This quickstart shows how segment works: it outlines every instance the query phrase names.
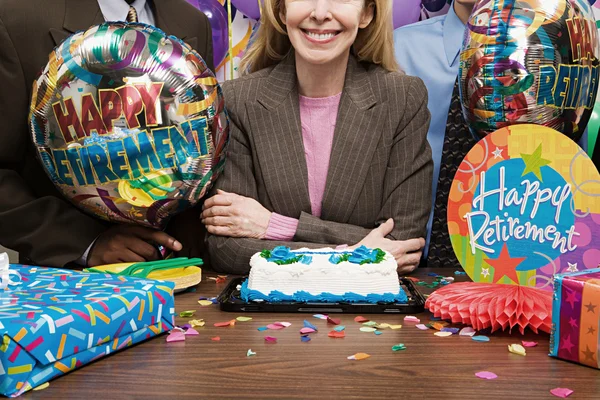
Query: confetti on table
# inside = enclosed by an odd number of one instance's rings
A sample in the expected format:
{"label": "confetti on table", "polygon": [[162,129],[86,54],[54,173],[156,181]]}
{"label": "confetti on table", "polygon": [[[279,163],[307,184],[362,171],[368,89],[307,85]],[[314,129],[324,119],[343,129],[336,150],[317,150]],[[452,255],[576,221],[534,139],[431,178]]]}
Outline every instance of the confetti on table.
{"label": "confetti on table", "polygon": [[522,345],[525,347],[536,347],[538,344],[538,342],[524,341],[522,341]]}
{"label": "confetti on table", "polygon": [[214,337],[212,337],[211,340],[214,341],[220,341],[220,337],[218,336]]}
{"label": "confetti on table", "polygon": [[378,323],[374,321],[368,321],[362,324],[365,326],[372,327],[378,325]]}
{"label": "confetti on table", "polygon": [[556,397],[565,398],[569,397],[574,391],[570,389],[566,388],[555,388],[550,390],[550,393]]}
{"label": "confetti on table", "polygon": [[308,342],[312,339],[307,335],[302,335],[301,337],[301,341],[304,342]]}
{"label": "confetti on table", "polygon": [[254,352],[250,349],[248,349],[247,353],[247,357],[253,356],[257,354],[258,353]]}
{"label": "confetti on table", "polygon": [[267,325],[267,328],[273,330],[279,330],[284,328],[286,327],[282,324],[278,322],[275,323]]}
{"label": "confetti on table", "polygon": [[415,327],[421,330],[429,330],[429,329],[426,325],[422,324],[419,324],[415,325]]}
{"label": "confetti on table", "polygon": [[458,270],[453,273],[456,275],[460,275],[458,276],[462,275],[466,275],[466,272],[462,271],[458,271]]}
{"label": "confetti on table", "polygon": [[213,305],[213,302],[209,300],[199,300],[198,303],[199,304],[202,306],[208,306]]}
{"label": "confetti on table", "polygon": [[344,330],[345,330],[345,326],[341,325],[339,325],[335,327],[334,330],[335,331],[340,332]]}
{"label": "confetti on table", "polygon": [[396,325],[389,325],[389,328],[393,330],[397,330],[402,328],[402,325],[398,324]]}
{"label": "confetti on table", "polygon": [[392,346],[392,350],[395,352],[403,350],[407,349],[405,348],[407,347],[403,344],[402,343]]}
{"label": "confetti on table", "polygon": [[354,321],[358,323],[368,322],[370,320],[366,318],[361,316],[358,316],[354,318]]}
{"label": "confetti on table", "polygon": [[488,380],[495,379],[498,377],[495,373],[487,371],[481,371],[476,373],[475,372],[475,376],[479,378]]}
{"label": "confetti on table", "polygon": [[185,331],[185,335],[199,335],[199,332],[196,330],[192,328],[190,328]]}
{"label": "confetti on table", "polygon": [[526,351],[524,347],[522,345],[518,344],[512,344],[508,345],[508,351],[514,354],[524,356],[526,355]]}
{"label": "confetti on table", "polygon": [[327,317],[327,322],[331,324],[338,325],[341,323],[341,319],[337,318],[335,318]]}
{"label": "confetti on table", "polygon": [[277,342],[277,338],[270,336],[265,336],[264,338],[267,343],[275,343]]}
{"label": "confetti on table", "polygon": [[442,331],[438,331],[434,333],[435,336],[444,337],[448,337],[453,335],[452,332]]}
{"label": "confetti on table", "polygon": [[185,333],[180,331],[173,331],[167,336],[166,341],[169,342],[185,341]]}
{"label": "confetti on table", "polygon": [[339,332],[335,331],[330,331],[332,332],[329,332],[328,336],[334,338],[344,338],[345,336],[345,332],[343,331]]}
{"label": "confetti on table", "polygon": [[476,333],[476,331],[471,327],[466,327],[461,330],[460,329],[459,335],[462,336],[468,336],[473,337]]}
{"label": "confetti on table", "polygon": [[300,330],[301,335],[302,334],[307,334],[311,333],[316,332],[316,330],[312,328],[306,327],[302,328]]}
{"label": "confetti on table", "polygon": [[380,330],[375,330],[374,333],[376,335],[380,335],[384,332],[378,331]]}
{"label": "confetti on table", "polygon": [[214,280],[216,284],[221,283],[222,283],[226,281],[227,275],[219,275],[216,277],[210,277],[207,279],[212,280]]}
{"label": "confetti on table", "polygon": [[420,319],[414,316],[405,316],[404,319],[405,322],[411,322],[420,323]]}
{"label": "confetti on table", "polygon": [[239,316],[235,319],[238,321],[243,322],[247,322],[253,319],[252,318],[252,317]]}
{"label": "confetti on table", "polygon": [[318,331],[317,327],[315,326],[307,320],[304,320],[304,327],[313,329],[314,331]]}
{"label": "confetti on table", "polygon": [[434,322],[429,324],[430,326],[431,327],[435,329],[440,331],[449,324],[443,321],[439,321],[441,322]]}
{"label": "confetti on table", "polygon": [[214,324],[215,327],[221,327],[234,326],[235,324],[235,320],[231,320],[229,321],[223,322],[219,322]]}
{"label": "confetti on table", "polygon": [[328,316],[326,315],[320,314],[316,314],[312,316],[319,319],[327,320]]}
{"label": "confetti on table", "polygon": [[46,382],[32,389],[34,391],[38,391],[43,390],[49,387],[50,386],[49,382]]}
{"label": "confetti on table", "polygon": [[383,324],[379,324],[375,325],[376,328],[381,329],[386,329],[390,327],[390,324],[386,323],[381,323]]}
{"label": "confetti on table", "polygon": [[457,334],[459,332],[459,328],[449,327],[445,327],[440,330],[443,332],[449,332],[453,334]]}
{"label": "confetti on table", "polygon": [[267,326],[261,326],[263,327],[258,327],[257,330],[260,331],[265,331],[269,329]]}
{"label": "confetti on table", "polygon": [[481,335],[477,335],[479,336],[472,336],[472,340],[479,342],[488,342],[490,341],[489,337]]}
{"label": "confetti on table", "polygon": [[357,353],[353,355],[347,357],[348,360],[362,360],[370,357],[370,355],[366,353]]}
{"label": "confetti on table", "polygon": [[196,320],[192,320],[188,321],[188,325],[189,323],[192,328],[198,327],[202,327],[205,326],[205,321],[202,319],[194,319]]}
{"label": "confetti on table", "polygon": [[279,322],[277,323],[287,328],[288,327],[292,325],[290,322]]}
{"label": "confetti on table", "polygon": [[366,327],[361,327],[360,330],[361,332],[365,332],[370,333],[374,332],[378,329],[372,327],[368,327],[364,326]]}
{"label": "confetti on table", "polygon": [[180,312],[179,316],[183,318],[187,318],[191,317],[195,314],[196,310],[186,310],[188,311],[184,311]]}

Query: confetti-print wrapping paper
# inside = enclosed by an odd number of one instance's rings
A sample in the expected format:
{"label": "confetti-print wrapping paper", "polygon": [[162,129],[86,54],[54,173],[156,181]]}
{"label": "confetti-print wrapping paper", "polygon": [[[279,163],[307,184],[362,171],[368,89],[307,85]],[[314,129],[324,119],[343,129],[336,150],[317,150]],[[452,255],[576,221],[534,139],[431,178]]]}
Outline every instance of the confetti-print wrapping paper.
{"label": "confetti-print wrapping paper", "polygon": [[60,375],[107,355],[173,329],[174,311],[173,283],[94,273],[87,273],[69,270],[15,265],[10,265],[11,270],[21,273],[22,281],[0,293],[0,330],[3,339],[0,348],[0,392],[6,396],[15,397]]}

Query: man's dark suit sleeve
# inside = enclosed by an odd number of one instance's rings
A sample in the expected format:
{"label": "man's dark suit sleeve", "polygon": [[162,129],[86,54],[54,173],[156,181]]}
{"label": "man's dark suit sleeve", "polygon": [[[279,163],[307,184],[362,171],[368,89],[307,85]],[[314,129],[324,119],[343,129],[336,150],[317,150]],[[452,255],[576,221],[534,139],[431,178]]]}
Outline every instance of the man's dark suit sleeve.
{"label": "man's dark suit sleeve", "polygon": [[39,197],[35,195],[35,188],[29,187],[20,174],[28,148],[31,144],[29,139],[27,120],[29,102],[27,85],[19,57],[3,21],[0,18],[0,81],[2,85],[0,92],[0,108],[3,118],[0,127],[0,244],[17,251],[23,256],[41,265],[62,266],[79,258],[99,233],[105,229],[103,225],[79,211],[73,206],[56,197]]}

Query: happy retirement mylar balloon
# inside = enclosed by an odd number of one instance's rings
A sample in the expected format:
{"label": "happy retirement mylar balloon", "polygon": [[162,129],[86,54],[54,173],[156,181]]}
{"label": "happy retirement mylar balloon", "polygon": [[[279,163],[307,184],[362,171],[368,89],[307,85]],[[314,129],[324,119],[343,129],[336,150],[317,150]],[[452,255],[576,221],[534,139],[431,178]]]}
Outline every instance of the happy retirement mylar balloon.
{"label": "happy retirement mylar balloon", "polygon": [[219,85],[197,52],[180,40],[148,25],[114,22],[92,27],[69,37],[50,54],[48,63],[34,84],[29,119],[33,140],[47,174],[66,198],[85,211],[109,221],[140,224],[161,229],[171,216],[196,204],[205,194],[223,166],[228,133],[228,122]]}
{"label": "happy retirement mylar balloon", "polygon": [[476,5],[469,19],[464,39],[460,65],[461,100],[465,118],[475,136],[482,137],[508,125],[530,123],[547,126],[561,132],[574,140],[578,140],[584,132],[594,105],[599,79],[598,63],[599,50],[598,33],[594,17],[588,0],[481,0]]}

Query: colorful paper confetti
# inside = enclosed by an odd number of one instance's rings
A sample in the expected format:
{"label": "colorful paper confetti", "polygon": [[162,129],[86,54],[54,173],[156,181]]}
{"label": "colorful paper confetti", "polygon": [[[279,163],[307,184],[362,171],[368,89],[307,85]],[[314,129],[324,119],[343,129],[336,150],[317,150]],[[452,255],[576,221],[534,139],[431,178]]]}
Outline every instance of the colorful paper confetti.
{"label": "colorful paper confetti", "polygon": [[449,324],[444,321],[440,321],[438,322],[434,322],[429,324],[430,326],[431,327],[435,329],[440,331]]}
{"label": "colorful paper confetti", "polygon": [[193,328],[197,327],[201,327],[205,326],[205,321],[202,319],[194,319],[196,320],[192,320],[188,321],[188,324]]}
{"label": "colorful paper confetti", "polygon": [[307,320],[304,320],[304,327],[313,329],[314,331],[318,331],[317,327],[315,326]]}
{"label": "colorful paper confetti", "polygon": [[301,335],[302,334],[307,334],[316,332],[316,330],[312,328],[306,327],[302,328],[300,330]]}
{"label": "colorful paper confetti", "polygon": [[420,323],[420,319],[414,316],[405,316],[404,319],[405,322],[411,322]]}
{"label": "colorful paper confetti", "polygon": [[269,329],[267,326],[261,326],[263,327],[258,327],[257,330],[260,331],[265,331]]}
{"label": "colorful paper confetti", "polygon": [[247,322],[253,319],[252,318],[252,317],[239,316],[235,319],[238,321],[243,322]]}
{"label": "colorful paper confetti", "polygon": [[426,325],[422,324],[419,324],[415,325],[415,327],[421,330],[429,330],[429,329]]}
{"label": "colorful paper confetti", "polygon": [[335,325],[339,325],[341,323],[341,319],[337,318],[335,318],[327,317],[327,323],[333,324]]}
{"label": "colorful paper confetti", "polygon": [[381,329],[386,329],[390,327],[390,324],[386,323],[383,323],[375,325],[376,328]]}
{"label": "colorful paper confetti", "polygon": [[396,352],[399,351],[407,349],[405,348],[407,347],[403,344],[402,343],[392,346],[392,351]]}
{"label": "colorful paper confetti", "polygon": [[363,332],[371,333],[376,331],[377,329],[373,327],[372,327],[365,326],[360,328],[360,331]]}
{"label": "colorful paper confetti", "polygon": [[267,343],[275,343],[277,342],[277,338],[270,336],[265,336],[264,338]]}
{"label": "colorful paper confetti", "polygon": [[435,336],[442,337],[448,337],[453,335],[452,332],[438,331],[434,333]]}
{"label": "colorful paper confetti", "polygon": [[219,322],[214,324],[215,327],[223,327],[234,326],[235,324],[235,320],[231,320],[229,321],[223,322]]}
{"label": "colorful paper confetti", "polygon": [[443,332],[449,332],[453,334],[455,334],[459,333],[459,328],[449,327],[445,327],[440,330]]}
{"label": "colorful paper confetti", "polygon": [[361,323],[369,321],[370,320],[366,318],[361,316],[358,316],[354,318],[354,321],[358,323]]}
{"label": "colorful paper confetti", "polygon": [[185,333],[181,331],[171,331],[171,333],[167,336],[166,341],[170,343],[170,342],[185,341]]}
{"label": "colorful paper confetti", "polygon": [[185,331],[185,335],[199,335],[199,332],[196,330],[192,328],[189,328]]}
{"label": "colorful paper confetti", "polygon": [[476,336],[472,336],[472,340],[479,342],[488,342],[490,341],[489,337],[483,335],[480,335]]}
{"label": "colorful paper confetti", "polygon": [[466,327],[462,329],[461,329],[459,333],[460,336],[468,336],[473,337],[476,333],[476,331],[471,327]]}
{"label": "colorful paper confetti", "polygon": [[316,314],[312,316],[318,319],[320,319],[327,320],[328,316],[326,315],[320,314]]}
{"label": "colorful paper confetti", "polygon": [[526,341],[522,341],[522,345],[525,347],[536,347],[538,344],[538,342]]}
{"label": "colorful paper confetti", "polygon": [[332,332],[329,332],[328,336],[332,338],[344,338],[345,336],[345,332],[343,331],[339,332],[335,331],[330,331]]}
{"label": "colorful paper confetti", "polygon": [[389,328],[393,330],[397,330],[402,328],[402,325],[398,324],[399,325],[389,325]]}
{"label": "colorful paper confetti", "polygon": [[246,353],[247,357],[248,357],[256,355],[257,353],[252,351],[251,349],[248,349],[247,354]]}
{"label": "colorful paper confetti", "polygon": [[345,330],[345,326],[341,325],[339,325],[335,327],[334,330],[335,331],[340,332],[344,330]]}
{"label": "colorful paper confetti", "polygon": [[370,357],[370,355],[366,353],[357,353],[353,355],[347,357],[348,360],[363,360]]}
{"label": "colorful paper confetti", "polygon": [[273,330],[278,330],[286,328],[284,327],[286,326],[278,322],[275,323],[267,325],[267,328]]}
{"label": "colorful paper confetti", "polygon": [[219,341],[222,339],[218,336],[214,337],[212,337],[211,340],[214,341]]}
{"label": "colorful paper confetti", "polygon": [[214,280],[216,284],[221,283],[222,283],[226,281],[227,275],[219,275],[216,277],[208,277],[209,280]]}
{"label": "colorful paper confetti", "polygon": [[187,318],[191,317],[195,314],[196,310],[186,310],[188,311],[184,311],[180,312],[179,316],[183,318]]}
{"label": "colorful paper confetti", "polygon": [[475,372],[475,376],[479,378],[488,380],[495,379],[498,377],[495,373],[487,371],[481,371],[476,373]]}
{"label": "colorful paper confetti", "polygon": [[377,330],[375,330],[374,333],[376,335],[380,335],[384,332]]}
{"label": "colorful paper confetti", "polygon": [[304,342],[308,342],[312,339],[307,335],[302,335],[301,337],[301,341]]}
{"label": "colorful paper confetti", "polygon": [[524,356],[526,355],[526,351],[524,347],[522,345],[518,344],[512,344],[508,345],[508,351],[514,354]]}
{"label": "colorful paper confetti", "polygon": [[288,327],[292,325],[290,322],[276,322],[279,324],[287,328]]}
{"label": "colorful paper confetti", "polygon": [[555,388],[550,390],[550,393],[556,397],[565,398],[569,397],[574,391],[570,389],[566,388]]}
{"label": "colorful paper confetti", "polygon": [[374,321],[368,321],[362,324],[365,326],[372,327],[379,325],[378,324],[378,323]]}
{"label": "colorful paper confetti", "polygon": [[199,300],[198,303],[199,304],[202,306],[208,306],[213,305],[213,302],[209,300]]}

